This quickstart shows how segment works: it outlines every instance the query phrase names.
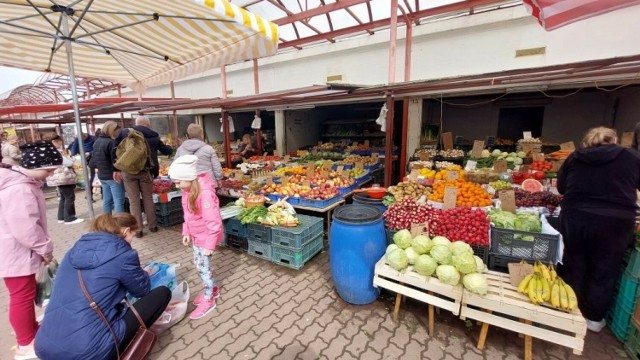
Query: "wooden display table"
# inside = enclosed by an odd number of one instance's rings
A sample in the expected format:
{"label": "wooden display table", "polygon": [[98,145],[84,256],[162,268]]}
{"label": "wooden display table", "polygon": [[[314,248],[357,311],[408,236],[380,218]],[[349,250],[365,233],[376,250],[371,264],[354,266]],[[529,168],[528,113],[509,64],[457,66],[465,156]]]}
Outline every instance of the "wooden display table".
{"label": "wooden display table", "polygon": [[460,314],[461,303],[463,292],[462,285],[453,286],[441,283],[437,278],[424,276],[413,271],[413,266],[410,266],[401,272],[395,270],[385,263],[384,255],[377,263],[375,267],[373,284],[377,287],[388,289],[397,293],[394,315],[397,319],[402,294],[428,304],[428,331],[431,336],[434,332],[434,307],[440,308],[451,311],[455,316]]}
{"label": "wooden display table", "polygon": [[585,321],[579,310],[569,313],[544,306],[531,304],[528,297],[517,292],[517,288],[511,285],[507,274],[490,271],[486,273],[489,285],[489,291],[484,297],[464,290],[462,298],[462,306],[460,312],[460,316],[463,320],[467,318],[477,320],[483,323],[481,329],[477,348],[483,350],[489,325],[493,325],[516,332],[523,335],[525,340],[525,359],[530,360],[532,356],[532,337],[540,339],[573,349],[574,354],[580,355],[584,346],[584,338],[587,330]]}

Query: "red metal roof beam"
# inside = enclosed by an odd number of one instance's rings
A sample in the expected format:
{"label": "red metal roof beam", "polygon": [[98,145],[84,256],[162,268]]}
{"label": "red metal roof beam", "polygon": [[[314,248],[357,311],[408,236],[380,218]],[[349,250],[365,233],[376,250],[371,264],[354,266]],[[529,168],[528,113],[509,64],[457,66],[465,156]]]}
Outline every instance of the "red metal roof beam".
{"label": "red metal roof beam", "polygon": [[297,21],[303,21],[316,16],[321,15],[327,14],[327,13],[346,8],[363,3],[367,3],[371,0],[341,0],[334,3],[323,6],[320,6],[315,8],[278,19],[271,21],[280,26],[296,22]]}

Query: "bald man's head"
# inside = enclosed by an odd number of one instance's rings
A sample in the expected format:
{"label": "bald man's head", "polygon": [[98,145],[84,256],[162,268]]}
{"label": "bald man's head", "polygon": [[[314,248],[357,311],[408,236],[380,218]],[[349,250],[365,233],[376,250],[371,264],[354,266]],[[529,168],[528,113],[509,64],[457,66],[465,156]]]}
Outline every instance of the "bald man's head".
{"label": "bald man's head", "polygon": [[150,121],[148,117],[146,116],[140,116],[136,118],[135,123],[137,126],[141,126],[145,127],[150,128]]}

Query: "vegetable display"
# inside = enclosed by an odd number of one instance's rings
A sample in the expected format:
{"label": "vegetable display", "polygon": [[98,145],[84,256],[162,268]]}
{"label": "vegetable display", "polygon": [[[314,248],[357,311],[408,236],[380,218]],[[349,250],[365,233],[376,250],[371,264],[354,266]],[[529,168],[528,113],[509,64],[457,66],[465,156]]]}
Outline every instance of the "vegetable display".
{"label": "vegetable display", "polygon": [[242,211],[238,217],[242,224],[246,224],[255,223],[259,217],[264,216],[268,213],[267,208],[261,205],[259,206],[255,206],[250,208],[246,208]]}
{"label": "vegetable display", "polygon": [[443,202],[445,190],[446,187],[453,187],[458,189],[458,192],[456,201],[456,205],[460,207],[484,207],[492,205],[491,197],[480,185],[459,179],[451,181],[444,181],[438,182],[433,185],[433,193],[429,196],[429,200],[436,202]]}
{"label": "vegetable display", "polygon": [[515,189],[516,207],[546,207],[549,211],[553,213],[562,200],[562,196],[553,194],[552,192],[544,191],[533,193],[518,189]]}
{"label": "vegetable display", "polygon": [[[434,234],[438,234],[455,241],[463,241],[467,244],[481,246],[489,246],[489,237],[488,233],[490,224],[489,220],[485,212],[480,209],[473,209],[465,207],[442,211],[440,212],[432,232]],[[435,238],[432,240],[435,242]]]}
{"label": "vegetable display", "polygon": [[488,215],[491,221],[499,228],[531,232],[541,232],[542,224],[538,214],[533,212],[524,212],[515,214],[497,209],[489,211]]}
{"label": "vegetable display", "polygon": [[412,224],[421,224],[429,221],[430,227],[430,234],[434,234],[431,229],[435,224],[438,210],[426,204],[419,204],[413,199],[405,199],[400,202],[397,202],[389,207],[384,214],[386,226],[392,230],[410,229]]}
{"label": "vegetable display", "polygon": [[539,261],[535,261],[533,269],[533,273],[526,276],[519,284],[517,291],[528,296],[531,303],[539,305],[547,302],[554,308],[566,311],[572,311],[576,309],[578,305],[576,295],[573,289],[560,278],[552,265],[548,267],[543,264]]}

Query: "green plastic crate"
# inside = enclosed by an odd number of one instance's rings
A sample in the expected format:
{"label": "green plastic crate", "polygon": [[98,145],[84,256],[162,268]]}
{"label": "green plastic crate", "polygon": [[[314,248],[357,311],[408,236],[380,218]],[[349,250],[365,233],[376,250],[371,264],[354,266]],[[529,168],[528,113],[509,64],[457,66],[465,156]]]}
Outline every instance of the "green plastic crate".
{"label": "green plastic crate", "polygon": [[292,268],[298,270],[302,268],[306,262],[310,260],[315,255],[323,250],[323,235],[320,235],[312,240],[301,249],[294,249],[277,245],[273,245],[271,250],[272,252],[271,258],[274,263]]}
{"label": "green plastic crate", "polygon": [[630,358],[636,360],[640,360],[640,331],[635,324],[632,324],[629,334],[624,346]]}
{"label": "green plastic crate", "polygon": [[259,241],[252,240],[248,239],[248,246],[247,253],[250,255],[270,261],[272,252],[272,246],[270,243],[266,243]]}
{"label": "green plastic crate", "polygon": [[182,213],[182,208],[181,197],[177,197],[166,203],[155,203],[155,211],[156,215],[161,216],[167,216],[178,211]]}
{"label": "green plastic crate", "polygon": [[323,223],[323,218],[301,215],[297,215],[300,225],[296,227],[284,227],[276,226],[271,229],[271,244],[292,248],[300,249],[309,242],[320,235],[323,235],[324,228]]}
{"label": "green plastic crate", "polygon": [[626,253],[622,263],[625,264],[625,272],[634,278],[640,279],[640,249],[636,247]]}
{"label": "green plastic crate", "polygon": [[629,274],[625,272],[622,276],[619,283],[615,300],[607,315],[607,325],[618,339],[623,342],[626,340],[631,328],[631,320],[637,301],[640,290],[640,281]]}

